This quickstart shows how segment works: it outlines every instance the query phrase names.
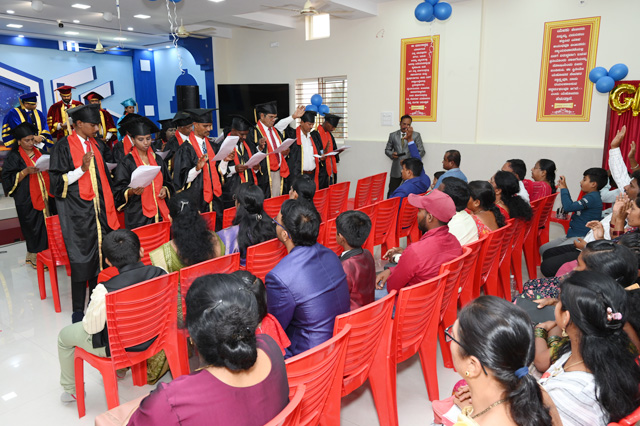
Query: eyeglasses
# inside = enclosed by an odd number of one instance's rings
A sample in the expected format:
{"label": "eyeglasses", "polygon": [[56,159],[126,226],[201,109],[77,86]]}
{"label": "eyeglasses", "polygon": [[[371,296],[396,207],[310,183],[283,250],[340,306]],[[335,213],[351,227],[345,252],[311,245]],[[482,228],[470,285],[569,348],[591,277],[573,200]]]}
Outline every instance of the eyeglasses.
{"label": "eyeglasses", "polygon": [[[451,333],[450,332],[453,326],[454,325],[451,325],[444,330],[445,337],[445,341],[446,343],[450,343],[452,341],[458,344],[467,354],[472,355],[472,352],[467,349],[462,343],[453,337]],[[485,375],[488,375],[486,370],[481,360],[476,356],[478,359]]]}
{"label": "eyeglasses", "polygon": [[289,238],[289,234],[287,230],[283,225],[278,222],[273,218],[271,220],[277,225],[275,226],[280,226],[286,233]]}

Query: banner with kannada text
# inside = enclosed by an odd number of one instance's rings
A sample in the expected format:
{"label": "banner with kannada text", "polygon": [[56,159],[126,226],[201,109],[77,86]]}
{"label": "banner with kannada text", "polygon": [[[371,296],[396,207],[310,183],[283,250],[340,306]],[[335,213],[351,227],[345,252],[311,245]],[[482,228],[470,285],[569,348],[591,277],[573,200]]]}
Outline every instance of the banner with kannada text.
{"label": "banner with kannada text", "polygon": [[438,62],[439,54],[439,34],[428,37],[401,39],[401,76],[400,99],[400,116],[410,115],[414,121],[436,121],[437,115]]}

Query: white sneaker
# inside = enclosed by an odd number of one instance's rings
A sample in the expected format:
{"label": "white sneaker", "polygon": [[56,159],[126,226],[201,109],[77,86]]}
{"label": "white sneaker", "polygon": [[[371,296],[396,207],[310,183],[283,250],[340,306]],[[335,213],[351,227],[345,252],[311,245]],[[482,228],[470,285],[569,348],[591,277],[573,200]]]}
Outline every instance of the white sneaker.
{"label": "white sneaker", "polygon": [[74,402],[76,402],[76,396],[67,392],[63,392],[60,398],[61,402],[66,404]]}

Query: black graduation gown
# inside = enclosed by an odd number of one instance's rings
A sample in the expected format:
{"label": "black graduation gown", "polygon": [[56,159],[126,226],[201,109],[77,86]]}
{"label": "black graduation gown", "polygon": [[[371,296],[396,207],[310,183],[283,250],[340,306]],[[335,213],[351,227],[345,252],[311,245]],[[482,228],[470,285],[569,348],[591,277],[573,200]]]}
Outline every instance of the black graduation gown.
{"label": "black graduation gown", "polygon": [[[174,162],[173,184],[176,191],[183,191],[190,196],[193,201],[196,202],[200,212],[216,211],[216,230],[220,229],[222,224],[222,215],[223,207],[222,200],[214,194],[211,206],[204,201],[203,186],[203,173],[215,173],[219,175],[217,165],[213,171],[206,167],[196,177],[191,183],[187,183],[188,175],[190,170],[197,165],[198,159],[197,155],[192,145],[186,140],[179,148],[173,158]],[[216,153],[208,153],[210,157]],[[212,182],[214,178],[212,175]],[[220,182],[222,185],[222,178]]]}
{"label": "black graduation gown", "polygon": [[103,139],[99,138],[94,138],[96,141],[105,162],[110,163],[115,163],[113,156],[112,150],[111,149]]}
{"label": "black graduation gown", "polygon": [[[12,149],[4,161],[2,172],[2,181],[5,194],[14,198],[15,205],[22,233],[26,241],[27,251],[30,253],[38,253],[47,249],[48,245],[45,222],[45,213],[34,208],[32,203],[30,189],[30,179],[37,179],[36,175],[32,174],[25,176],[22,181],[16,184],[16,179],[19,173],[26,167],[25,163],[17,149]],[[50,209],[54,204],[53,198],[49,198],[49,205]],[[51,215],[56,213],[50,210]]]}
{"label": "black graduation gown", "polygon": [[168,152],[167,156],[165,158],[165,162],[169,162],[174,156],[180,146],[178,141],[176,137],[174,135],[173,137],[169,139],[162,149],[162,151],[167,152]]}
{"label": "black graduation gown", "polygon": [[[290,173],[288,179],[291,185],[296,177],[302,174],[302,149],[300,144],[299,146],[297,141],[291,145],[289,154],[287,157],[287,162],[289,167]],[[285,133],[287,138],[297,139],[296,129],[288,128]],[[318,153],[322,150],[322,145],[317,142],[313,137],[311,140],[314,144]],[[318,172],[320,173],[320,169]]]}
{"label": "black graduation gown", "polygon": [[[331,177],[328,174],[326,162],[324,159],[319,161],[320,168],[318,176],[319,189],[323,189],[327,188],[331,184],[337,183],[337,173],[335,170]],[[316,129],[311,132],[311,137],[318,148],[319,155],[324,154],[324,151],[322,141],[320,134]],[[337,150],[335,139],[331,133],[329,133],[331,139],[332,147],[333,151]],[[335,155],[336,163],[339,163],[339,155]]]}
{"label": "black graduation gown", "polygon": [[[242,183],[241,177],[238,173],[230,174],[230,167],[235,166],[235,161],[228,162],[227,173],[222,178],[221,182],[222,184],[222,200],[224,209],[230,208],[235,206],[234,195],[237,191],[238,186]],[[255,152],[251,143],[247,142],[249,148],[248,152],[243,143],[239,141],[236,147],[236,158],[240,159],[240,164],[245,164]],[[253,174],[249,169],[246,172],[248,178],[247,182],[254,183]],[[225,131],[225,135],[229,134]]]}
{"label": "black graduation gown", "polygon": [[[133,194],[126,198],[125,193],[131,180],[131,176],[137,166],[131,152],[122,160],[114,170],[113,192],[116,208],[120,211],[124,210],[125,216],[125,225],[126,229],[132,229],[157,222],[154,218],[150,218],[144,215],[142,209],[142,196]],[[163,187],[164,185],[172,196],[175,191],[167,167],[162,158],[154,153],[156,162],[161,168],[161,172],[163,179]],[[159,221],[162,221],[162,216],[158,211]],[[169,196],[164,200],[168,202]]]}
{"label": "black graduation gown", "polygon": [[[94,280],[101,270],[98,239],[99,233],[102,238],[111,231],[107,221],[103,191],[111,191],[111,179],[110,174],[106,173],[107,187],[103,187],[101,180],[97,179],[99,201],[100,207],[97,221],[93,201],[81,200],[78,181],[67,186],[66,181],[66,174],[75,169],[68,142],[68,137],[64,137],[55,144],[51,155],[49,175],[50,174],[51,191],[55,197],[64,240],[70,261],[72,282]],[[94,161],[92,161],[96,175],[100,176]],[[104,163],[105,171],[109,170]]]}
{"label": "black graduation gown", "polygon": [[[270,174],[270,170],[267,163],[266,157],[260,164],[260,170],[256,173],[258,184],[265,194],[265,198],[276,197],[283,194],[287,194],[289,192],[290,184],[290,179],[288,178],[283,179],[283,187],[282,194],[271,194]],[[267,138],[261,134],[257,125],[249,133],[247,137],[247,141],[253,152],[257,152],[259,149],[259,145],[258,141],[263,137]],[[273,129],[284,143],[285,136],[274,127]],[[265,149],[266,150],[271,151],[268,140]],[[276,156],[270,156],[268,161],[273,161]],[[289,157],[282,157],[285,161]]]}

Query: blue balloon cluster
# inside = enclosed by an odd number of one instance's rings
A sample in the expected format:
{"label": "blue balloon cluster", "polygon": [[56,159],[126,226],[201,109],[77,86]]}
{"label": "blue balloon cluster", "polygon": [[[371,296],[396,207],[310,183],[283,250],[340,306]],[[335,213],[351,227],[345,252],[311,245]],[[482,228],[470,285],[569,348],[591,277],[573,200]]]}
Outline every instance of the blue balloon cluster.
{"label": "blue balloon cluster", "polygon": [[612,66],[608,72],[604,67],[596,67],[590,71],[589,76],[590,81],[596,85],[596,90],[601,93],[608,93],[614,88],[615,82],[624,79],[628,73],[628,67],[624,64],[620,63]]}
{"label": "blue balloon cluster", "polygon": [[438,0],[425,0],[417,6],[414,12],[416,19],[423,22],[431,22],[436,19],[445,20],[451,16],[452,12],[452,8],[450,4],[445,2],[441,2]]}
{"label": "blue balloon cluster", "polygon": [[310,98],[311,104],[306,106],[305,109],[307,111],[311,111],[316,112],[323,116],[331,111],[327,105],[323,104],[323,100],[322,96],[318,94],[315,94]]}

